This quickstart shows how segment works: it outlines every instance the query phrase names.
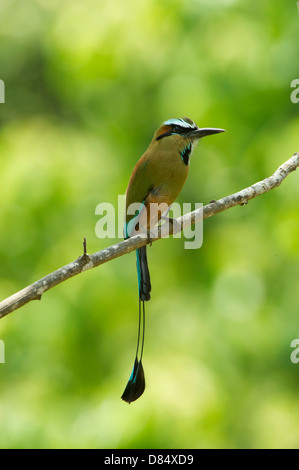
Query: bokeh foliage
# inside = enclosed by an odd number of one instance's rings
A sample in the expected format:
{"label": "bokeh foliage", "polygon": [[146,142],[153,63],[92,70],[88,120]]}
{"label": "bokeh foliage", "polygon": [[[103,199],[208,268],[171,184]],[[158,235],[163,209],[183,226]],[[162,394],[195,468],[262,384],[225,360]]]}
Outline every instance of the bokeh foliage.
{"label": "bokeh foliage", "polygon": [[[233,193],[273,173],[276,168],[298,150],[299,105],[290,102],[291,81],[298,76],[298,15],[295,1],[255,2],[248,0],[134,0],[64,0],[1,0],[0,9],[0,77],[6,83],[5,104],[0,104],[0,262],[0,298],[4,298],[81,255],[83,236],[87,237],[89,254],[117,241],[96,239],[94,228],[98,219],[94,209],[99,202],[117,203],[117,194],[124,194],[131,171],[163,119],[188,116],[202,126],[223,127],[228,133],[204,139],[193,155],[189,179],[178,201],[205,202]],[[242,207],[237,207],[204,222],[204,242],[201,250],[183,250],[183,239],[162,240],[148,250],[152,282],[152,299],[147,308],[147,332],[144,363],[147,385],[145,395],[130,407],[119,399],[130,373],[134,354],[137,324],[137,285],[134,253],[72,279],[45,294],[41,302],[34,302],[0,321],[0,338],[6,342],[6,364],[0,364],[0,448],[81,447],[114,448],[299,447],[299,366],[290,362],[291,340],[299,336],[299,174],[294,173],[280,187]]]}

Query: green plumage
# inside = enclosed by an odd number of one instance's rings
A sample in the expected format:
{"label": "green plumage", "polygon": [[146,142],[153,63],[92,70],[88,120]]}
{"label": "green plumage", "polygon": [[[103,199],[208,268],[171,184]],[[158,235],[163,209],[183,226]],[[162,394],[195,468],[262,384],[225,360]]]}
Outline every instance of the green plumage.
{"label": "green plumage", "polygon": [[[191,142],[179,136],[172,136],[173,141],[171,146],[165,144],[163,140],[156,141],[155,136],[147,150],[137,163],[134,169],[127,189],[126,200],[126,209],[133,203],[138,202],[146,205],[152,202],[159,203],[164,203],[171,205],[180,193],[189,173],[189,165],[185,164],[181,157],[181,151]],[[125,222],[128,222],[133,216],[128,214]]]}

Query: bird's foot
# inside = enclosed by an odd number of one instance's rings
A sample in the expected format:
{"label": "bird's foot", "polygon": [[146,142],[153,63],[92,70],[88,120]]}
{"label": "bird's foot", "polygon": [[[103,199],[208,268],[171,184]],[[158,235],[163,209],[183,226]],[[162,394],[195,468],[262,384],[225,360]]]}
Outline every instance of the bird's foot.
{"label": "bird's foot", "polygon": [[154,237],[152,235],[151,230],[147,230],[147,243],[151,246],[152,246],[152,242]]}

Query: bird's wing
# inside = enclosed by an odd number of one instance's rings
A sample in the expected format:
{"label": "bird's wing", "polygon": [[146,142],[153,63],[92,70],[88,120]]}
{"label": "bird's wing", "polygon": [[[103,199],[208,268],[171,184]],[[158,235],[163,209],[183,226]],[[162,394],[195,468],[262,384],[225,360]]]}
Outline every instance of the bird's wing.
{"label": "bird's wing", "polygon": [[[147,228],[147,215],[148,199],[151,192],[153,188],[152,184],[148,189],[144,196],[142,200],[138,199],[134,200],[134,202],[128,202],[126,209],[126,212],[124,228],[124,237],[127,238],[132,236],[136,234],[140,231],[145,231]],[[128,200],[128,193],[127,198]]]}
{"label": "bird's wing", "polygon": [[127,207],[126,219],[124,229],[124,237],[127,238],[155,227],[159,221],[169,210],[171,203],[167,201],[160,187],[156,187],[152,185],[149,187],[146,195],[141,203],[137,202],[132,205]]}
{"label": "bird's wing", "polygon": [[[136,233],[136,225],[141,225],[137,229],[143,231],[151,228],[155,226],[163,213],[167,212],[169,205],[174,201],[168,200],[168,196],[165,192],[165,188],[161,184],[157,183],[157,176],[155,173],[155,168],[148,159],[146,153],[138,162],[133,171],[126,193],[126,210],[124,232],[125,238],[129,237]],[[164,205],[159,207],[159,212],[157,206],[163,203]]]}

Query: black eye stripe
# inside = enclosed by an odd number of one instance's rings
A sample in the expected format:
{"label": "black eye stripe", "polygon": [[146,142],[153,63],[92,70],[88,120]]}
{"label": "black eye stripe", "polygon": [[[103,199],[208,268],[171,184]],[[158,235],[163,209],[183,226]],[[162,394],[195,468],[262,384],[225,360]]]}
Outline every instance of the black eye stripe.
{"label": "black eye stripe", "polygon": [[185,127],[174,124],[171,124],[171,130],[165,132],[157,137],[156,140],[159,140],[167,136],[174,135],[172,134],[184,135],[188,135],[188,133],[195,130],[196,128],[196,126],[190,127]]}
{"label": "black eye stripe", "polygon": [[188,132],[190,132],[196,129],[196,127],[191,127],[189,128],[183,127],[176,125],[172,125],[172,132],[178,134],[188,134]]}

